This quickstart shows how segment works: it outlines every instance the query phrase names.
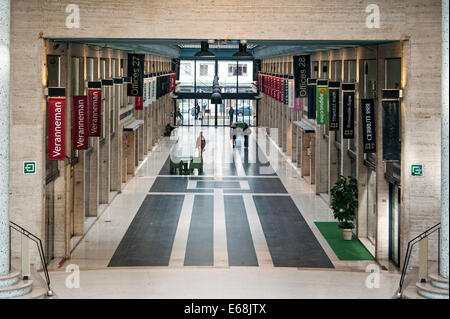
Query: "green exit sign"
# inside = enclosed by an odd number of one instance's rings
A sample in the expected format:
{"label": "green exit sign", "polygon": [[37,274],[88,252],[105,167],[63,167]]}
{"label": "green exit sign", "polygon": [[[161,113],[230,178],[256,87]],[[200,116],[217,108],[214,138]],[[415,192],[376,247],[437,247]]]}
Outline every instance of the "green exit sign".
{"label": "green exit sign", "polygon": [[414,164],[416,165],[411,165],[411,176],[423,176],[423,165],[419,164]]}
{"label": "green exit sign", "polygon": [[23,164],[23,168],[24,174],[36,174],[36,161],[24,161]]}

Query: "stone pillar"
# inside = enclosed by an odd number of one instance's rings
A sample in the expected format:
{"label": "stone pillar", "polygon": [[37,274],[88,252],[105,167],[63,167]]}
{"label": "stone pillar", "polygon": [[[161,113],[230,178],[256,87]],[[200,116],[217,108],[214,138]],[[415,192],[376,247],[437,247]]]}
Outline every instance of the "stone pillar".
{"label": "stone pillar", "polygon": [[441,121],[442,125],[441,142],[441,225],[440,266],[440,275],[445,278],[449,279],[449,164],[448,160],[449,154],[449,0],[442,0],[442,74],[441,78],[442,88],[442,117]]}
{"label": "stone pillar", "polygon": [[0,277],[8,274],[10,269],[9,226],[9,141],[10,101],[9,95],[10,89],[10,0],[0,0]]}

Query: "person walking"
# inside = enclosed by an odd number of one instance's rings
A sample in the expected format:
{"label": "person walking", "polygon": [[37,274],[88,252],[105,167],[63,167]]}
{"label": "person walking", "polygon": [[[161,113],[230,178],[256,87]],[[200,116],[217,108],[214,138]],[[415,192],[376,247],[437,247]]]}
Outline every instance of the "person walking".
{"label": "person walking", "polygon": [[247,148],[248,148],[248,144],[249,136],[252,132],[247,123],[245,123],[243,132],[244,138],[244,147]]}
{"label": "person walking", "polygon": [[199,115],[200,111],[200,107],[198,103],[197,103],[195,107],[195,120],[198,120]]}
{"label": "person walking", "polygon": [[236,128],[236,124],[234,123],[232,123],[230,129],[230,137],[232,140],[233,149],[235,148],[236,140],[237,131]]}
{"label": "person walking", "polygon": [[233,120],[234,114],[235,112],[233,107],[231,106],[229,110],[230,126],[233,124]]}
{"label": "person walking", "polygon": [[204,151],[206,144],[206,140],[204,136],[203,137],[203,133],[201,130],[199,137],[197,139],[196,146],[198,150],[201,157]]}

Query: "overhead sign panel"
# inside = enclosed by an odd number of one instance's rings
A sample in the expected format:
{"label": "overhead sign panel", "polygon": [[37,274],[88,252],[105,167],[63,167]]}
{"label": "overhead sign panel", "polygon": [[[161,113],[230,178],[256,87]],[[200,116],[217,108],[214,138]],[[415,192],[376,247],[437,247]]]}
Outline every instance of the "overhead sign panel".
{"label": "overhead sign panel", "polygon": [[128,84],[127,90],[128,96],[143,96],[143,88],[144,70],[144,66],[145,54],[140,54],[128,53],[128,77],[131,77],[132,82]]}
{"label": "overhead sign panel", "polygon": [[65,160],[66,156],[65,144],[65,133],[66,125],[65,121],[66,117],[66,97],[49,97],[49,107],[48,114],[49,118],[48,125],[48,160]]}
{"label": "overhead sign panel", "polygon": [[372,153],[376,152],[376,133],[375,114],[374,99],[361,99],[361,109],[362,121],[363,143],[363,153]]}
{"label": "overhead sign panel", "polygon": [[293,59],[294,70],[295,88],[295,98],[305,98],[308,96],[307,89],[307,80],[311,77],[310,64],[310,55],[304,55],[300,56],[294,56]]}

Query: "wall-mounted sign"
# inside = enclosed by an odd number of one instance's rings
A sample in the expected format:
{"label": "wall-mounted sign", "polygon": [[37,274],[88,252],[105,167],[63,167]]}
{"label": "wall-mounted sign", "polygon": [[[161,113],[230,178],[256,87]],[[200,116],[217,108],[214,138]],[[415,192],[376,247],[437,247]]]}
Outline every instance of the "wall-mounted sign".
{"label": "wall-mounted sign", "polygon": [[31,174],[32,175],[36,174],[36,161],[24,161],[23,164],[23,173],[27,175]]}
{"label": "wall-mounted sign", "polygon": [[400,103],[398,100],[389,100],[387,101],[382,101],[382,121],[383,155],[383,161],[389,162],[393,162],[400,161],[401,146],[400,143],[399,113]]}
{"label": "wall-mounted sign", "polygon": [[138,54],[128,53],[128,77],[132,77],[132,83],[128,84],[127,90],[128,96],[143,96],[143,86],[144,66],[145,54]]}
{"label": "wall-mounted sign", "polygon": [[86,96],[73,96],[73,136],[73,148],[76,150],[88,150],[88,121],[87,114],[88,102]]}
{"label": "wall-mounted sign", "polygon": [[339,110],[340,106],[339,99],[339,88],[331,87],[331,83],[330,81],[328,93],[329,95],[329,130],[331,131],[335,131],[339,130]]}
{"label": "wall-mounted sign", "polygon": [[423,176],[423,165],[421,164],[413,164],[415,165],[411,165],[411,176]]}
{"label": "wall-mounted sign", "polygon": [[376,131],[375,114],[374,99],[361,99],[361,108],[362,122],[363,144],[363,153],[372,153],[376,152]]}
{"label": "wall-mounted sign", "polygon": [[308,114],[308,119],[315,119],[316,117],[316,79],[308,79],[307,92],[308,105],[308,109],[307,116]]}
{"label": "wall-mounted sign", "polygon": [[354,92],[348,91],[347,92],[343,92],[343,138],[348,139],[353,139],[354,137],[354,109],[355,105],[354,96]]}
{"label": "wall-mounted sign", "polygon": [[49,108],[48,112],[49,116],[48,127],[48,160],[65,160],[66,156],[65,149],[65,133],[66,125],[65,127],[66,109],[66,97],[49,97]]}
{"label": "wall-mounted sign", "polygon": [[295,97],[300,98],[305,98],[308,96],[307,87],[307,80],[311,77],[310,66],[310,55],[303,55],[301,56],[294,56],[293,59],[294,70],[295,88]]}
{"label": "wall-mounted sign", "polygon": [[101,82],[89,82],[88,85],[88,132],[89,136],[96,137],[101,137],[101,113],[102,99]]}
{"label": "wall-mounted sign", "polygon": [[328,122],[328,90],[327,81],[318,80],[317,82],[316,91],[316,98],[317,120],[317,124],[327,124]]}

